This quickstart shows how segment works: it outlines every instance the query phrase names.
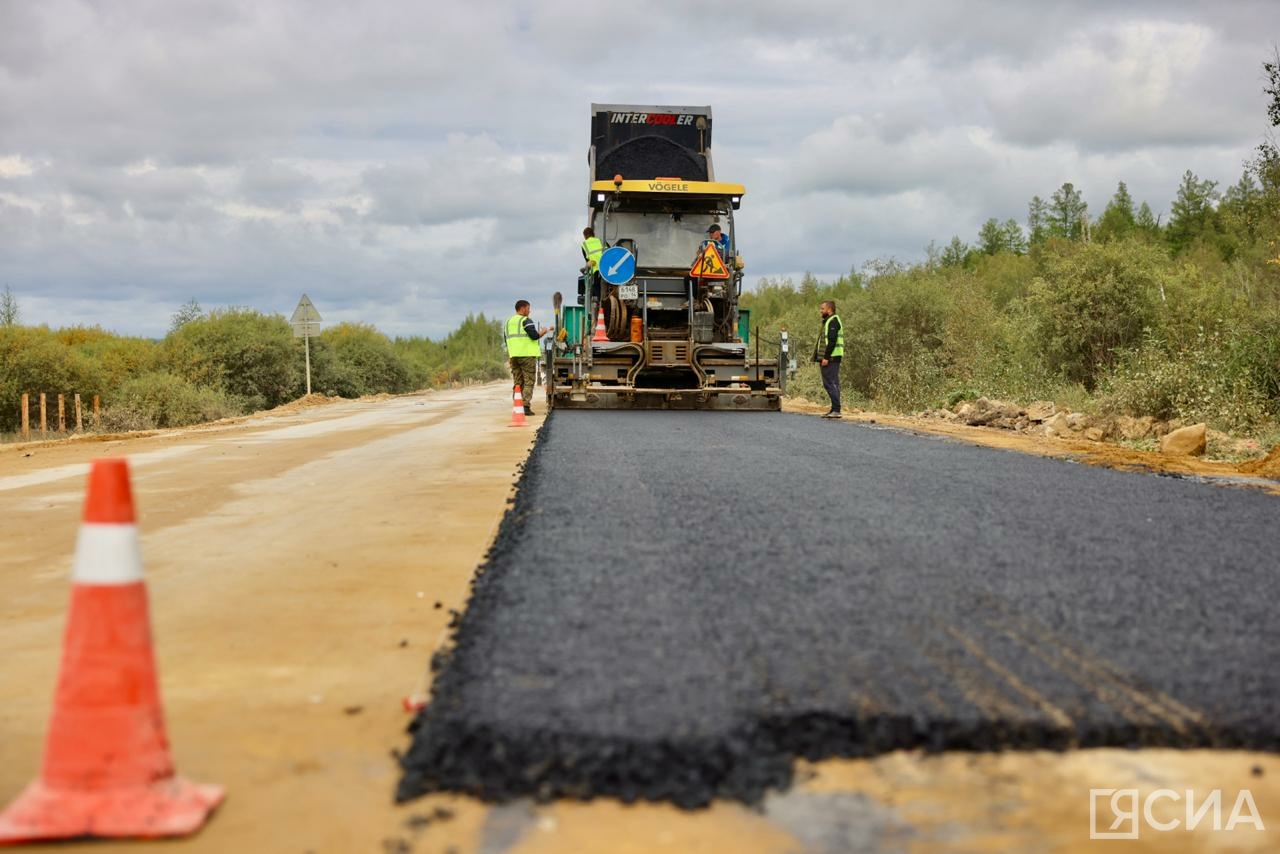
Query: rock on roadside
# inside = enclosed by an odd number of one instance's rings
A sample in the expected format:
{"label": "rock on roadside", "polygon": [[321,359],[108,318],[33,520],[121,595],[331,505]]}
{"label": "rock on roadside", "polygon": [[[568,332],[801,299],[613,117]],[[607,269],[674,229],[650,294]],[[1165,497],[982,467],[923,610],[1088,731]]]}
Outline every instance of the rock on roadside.
{"label": "rock on roadside", "polygon": [[1207,444],[1207,425],[1203,422],[1174,430],[1160,439],[1160,452],[1165,455],[1188,456],[1201,456],[1205,453]]}

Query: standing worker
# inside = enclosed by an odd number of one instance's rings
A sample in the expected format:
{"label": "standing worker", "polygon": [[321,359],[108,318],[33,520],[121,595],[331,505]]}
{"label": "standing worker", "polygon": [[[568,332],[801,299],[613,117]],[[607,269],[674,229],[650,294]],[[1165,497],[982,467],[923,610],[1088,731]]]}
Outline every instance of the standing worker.
{"label": "standing worker", "polygon": [[581,250],[586,263],[581,270],[582,275],[579,280],[579,304],[583,304],[585,294],[589,291],[591,296],[592,303],[598,305],[600,298],[600,286],[597,275],[599,266],[599,262],[605,248],[604,242],[596,236],[592,227],[588,226],[583,231],[583,240],[581,246]]}
{"label": "standing worker", "polygon": [[534,415],[531,405],[532,394],[536,381],[537,366],[541,351],[539,340],[551,327],[538,328],[530,318],[530,302],[519,299],[515,304],[515,314],[508,319],[505,329],[507,350],[513,378],[513,387],[521,388],[525,415]]}
{"label": "standing worker", "polygon": [[605,248],[604,243],[600,238],[596,237],[592,227],[586,227],[583,231],[583,240],[581,248],[586,263],[586,267],[583,272],[589,276],[597,272],[600,258]]}
{"label": "standing worker", "polygon": [[840,365],[844,350],[844,340],[842,324],[836,313],[836,306],[834,300],[826,300],[821,303],[820,311],[823,322],[823,329],[815,344],[814,361],[819,362],[824,387],[831,400],[831,409],[821,417],[837,419],[841,418],[841,405],[839,375]]}

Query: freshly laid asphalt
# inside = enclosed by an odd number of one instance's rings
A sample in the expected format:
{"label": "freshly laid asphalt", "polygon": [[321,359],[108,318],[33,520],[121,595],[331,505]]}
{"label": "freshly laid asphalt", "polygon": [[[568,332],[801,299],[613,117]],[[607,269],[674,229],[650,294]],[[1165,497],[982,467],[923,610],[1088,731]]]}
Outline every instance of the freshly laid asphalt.
{"label": "freshly laid asphalt", "polygon": [[767,788],[789,785],[793,757],[867,756],[899,748],[992,750],[1007,748],[1152,745],[1280,748],[1280,497],[1175,478],[1118,472],[891,430],[789,414],[560,411],[548,418],[448,652],[438,656],[432,702],[417,719],[397,795],[402,801],[430,791],[461,791],[488,799],[610,796],[664,800],[692,808],[719,796],[757,803]]}

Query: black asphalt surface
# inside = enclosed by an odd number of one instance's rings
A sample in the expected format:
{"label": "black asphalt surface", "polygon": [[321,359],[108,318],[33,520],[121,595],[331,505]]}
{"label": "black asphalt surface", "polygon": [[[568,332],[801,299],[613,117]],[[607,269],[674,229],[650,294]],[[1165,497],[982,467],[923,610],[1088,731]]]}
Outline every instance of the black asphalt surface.
{"label": "black asphalt surface", "polygon": [[491,798],[611,795],[698,806],[717,796],[757,802],[767,788],[789,785],[793,757],[864,756],[899,748],[990,750],[1005,748],[1162,745],[1280,749],[1280,497],[1159,475],[1123,473],[901,432],[790,414],[560,411],[549,417],[448,652],[438,657],[432,703],[418,718],[397,796],[402,800],[441,789]]}

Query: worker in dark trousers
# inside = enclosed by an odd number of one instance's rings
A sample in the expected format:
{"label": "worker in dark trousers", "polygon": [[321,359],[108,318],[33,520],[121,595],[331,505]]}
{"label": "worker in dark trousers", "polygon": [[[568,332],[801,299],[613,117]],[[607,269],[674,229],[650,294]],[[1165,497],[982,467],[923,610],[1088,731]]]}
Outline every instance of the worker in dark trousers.
{"label": "worker in dark trousers", "polygon": [[505,329],[507,350],[513,377],[513,385],[521,388],[525,415],[534,415],[531,404],[536,378],[538,360],[541,354],[540,338],[550,330],[549,326],[538,328],[530,318],[530,303],[524,299],[515,303],[515,314],[508,319]]}
{"label": "worker in dark trousers", "polygon": [[831,400],[831,409],[821,417],[837,419],[841,418],[841,404],[839,374],[844,348],[844,340],[842,324],[836,313],[835,301],[827,300],[821,303],[820,311],[823,322],[822,331],[815,343],[814,361],[819,363],[824,387]]}

